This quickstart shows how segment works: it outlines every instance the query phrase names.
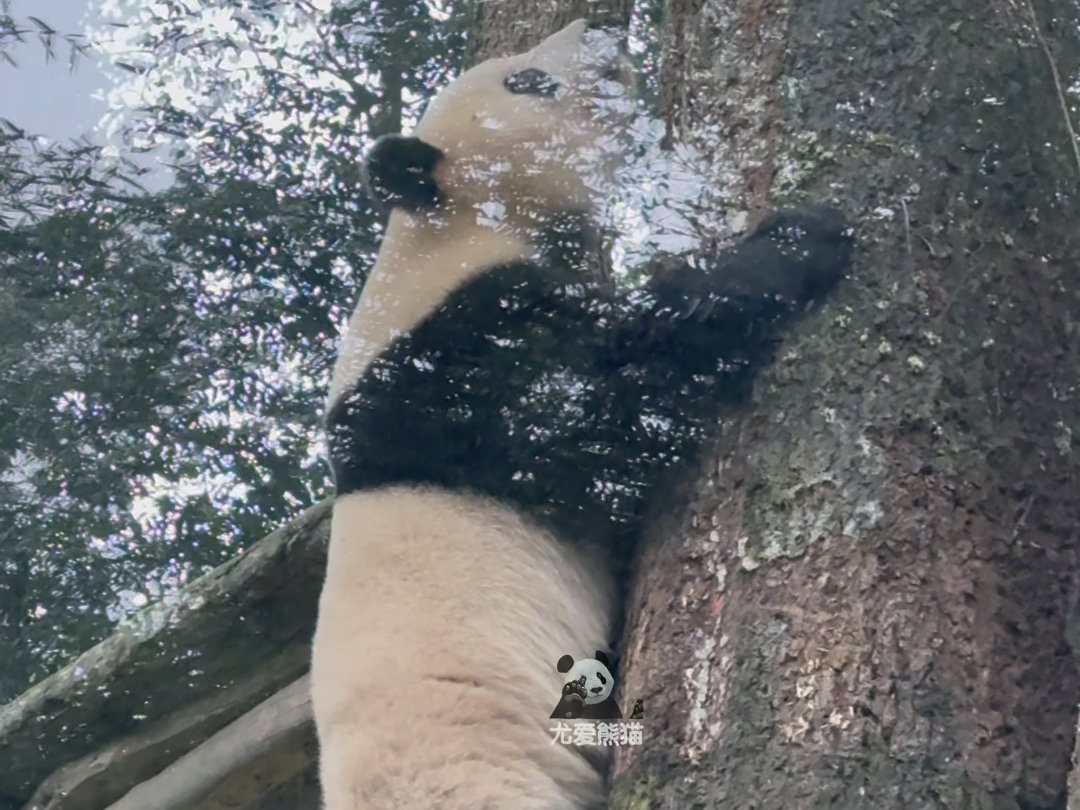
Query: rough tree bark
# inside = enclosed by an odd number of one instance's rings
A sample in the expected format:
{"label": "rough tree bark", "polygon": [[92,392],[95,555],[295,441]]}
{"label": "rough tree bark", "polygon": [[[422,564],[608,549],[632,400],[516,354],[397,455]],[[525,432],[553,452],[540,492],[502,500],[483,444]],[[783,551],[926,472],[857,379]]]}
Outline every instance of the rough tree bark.
{"label": "rough tree bark", "polygon": [[625,26],[630,18],[632,0],[497,0],[476,0],[469,7],[470,20],[467,44],[466,68],[487,59],[517,54],[532,48],[549,35],[561,29],[574,20],[582,18],[615,26]]}
{"label": "rough tree bark", "polygon": [[733,416],[655,528],[639,567],[623,660],[622,703],[645,698],[644,745],[617,748],[613,808],[1062,808],[1077,706],[1077,672],[1064,637],[1077,571],[1077,312],[1080,308],[1080,150],[1074,131],[1080,28],[1076,3],[932,1],[671,0],[667,8],[664,112],[672,139],[695,143],[710,162],[720,201],[750,210],[794,199],[831,200],[856,217],[862,246],[853,277],[836,299],[790,334],[744,412]]}

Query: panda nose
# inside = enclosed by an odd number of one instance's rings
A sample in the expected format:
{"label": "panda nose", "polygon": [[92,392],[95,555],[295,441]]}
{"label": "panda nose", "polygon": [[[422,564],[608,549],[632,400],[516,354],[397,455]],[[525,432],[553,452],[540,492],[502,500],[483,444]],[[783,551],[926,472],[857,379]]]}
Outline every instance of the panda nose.
{"label": "panda nose", "polygon": [[598,693],[602,692],[603,688],[604,687],[595,687],[590,690],[590,691],[594,693]]}

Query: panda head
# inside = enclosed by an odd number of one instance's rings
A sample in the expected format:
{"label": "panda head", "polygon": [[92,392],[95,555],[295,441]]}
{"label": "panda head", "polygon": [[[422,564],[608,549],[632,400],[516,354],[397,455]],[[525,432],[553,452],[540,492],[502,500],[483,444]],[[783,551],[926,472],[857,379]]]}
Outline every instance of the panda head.
{"label": "panda head", "polygon": [[597,191],[601,191],[626,148],[618,142],[634,106],[634,76],[618,33],[589,26],[579,19],[524,54],[485,61],[469,70],[434,97],[412,136],[390,135],[378,139],[364,162],[364,179],[370,197],[385,208],[403,209],[415,215],[476,211],[510,224],[568,211],[594,211]]}
{"label": "panda head", "polygon": [[614,680],[609,669],[609,659],[603,651],[596,651],[594,659],[585,659],[575,662],[572,656],[566,654],[557,662],[557,670],[564,675],[564,684],[580,682],[586,693],[585,703],[589,705],[598,704],[610,698],[614,685]]}

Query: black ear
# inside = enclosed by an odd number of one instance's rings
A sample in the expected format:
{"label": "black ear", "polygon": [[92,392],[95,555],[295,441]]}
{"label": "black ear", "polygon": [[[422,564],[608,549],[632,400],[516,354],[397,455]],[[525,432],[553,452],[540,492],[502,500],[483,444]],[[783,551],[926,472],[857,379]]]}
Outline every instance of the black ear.
{"label": "black ear", "polygon": [[606,667],[606,668],[610,668],[610,665],[608,657],[606,653],[598,650],[595,654],[594,658]]}
{"label": "black ear", "polygon": [[439,201],[439,191],[432,172],[443,155],[442,151],[418,138],[394,134],[380,137],[373,145],[363,163],[363,179],[366,191],[373,201],[387,209],[401,207],[411,211],[416,211],[433,208]]}
{"label": "black ear", "polygon": [[557,671],[564,674],[568,672],[572,667],[574,663],[574,658],[568,654],[561,657],[557,663]]}

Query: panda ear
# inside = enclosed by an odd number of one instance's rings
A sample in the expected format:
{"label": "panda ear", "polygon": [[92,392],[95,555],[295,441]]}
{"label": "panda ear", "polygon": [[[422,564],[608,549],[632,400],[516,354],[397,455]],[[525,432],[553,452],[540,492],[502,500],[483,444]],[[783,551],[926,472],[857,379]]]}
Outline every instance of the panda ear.
{"label": "panda ear", "polygon": [[439,190],[432,171],[443,156],[442,151],[419,138],[394,134],[380,137],[374,144],[364,160],[362,173],[365,188],[370,198],[386,210],[401,207],[411,211],[418,211],[433,208],[439,201]]}
{"label": "panda ear", "polygon": [[573,667],[574,661],[573,657],[568,654],[561,657],[557,663],[557,671],[564,674],[568,672]]}
{"label": "panda ear", "polygon": [[606,653],[602,651],[596,650],[594,658],[606,667],[610,669],[610,664],[609,659]]}

